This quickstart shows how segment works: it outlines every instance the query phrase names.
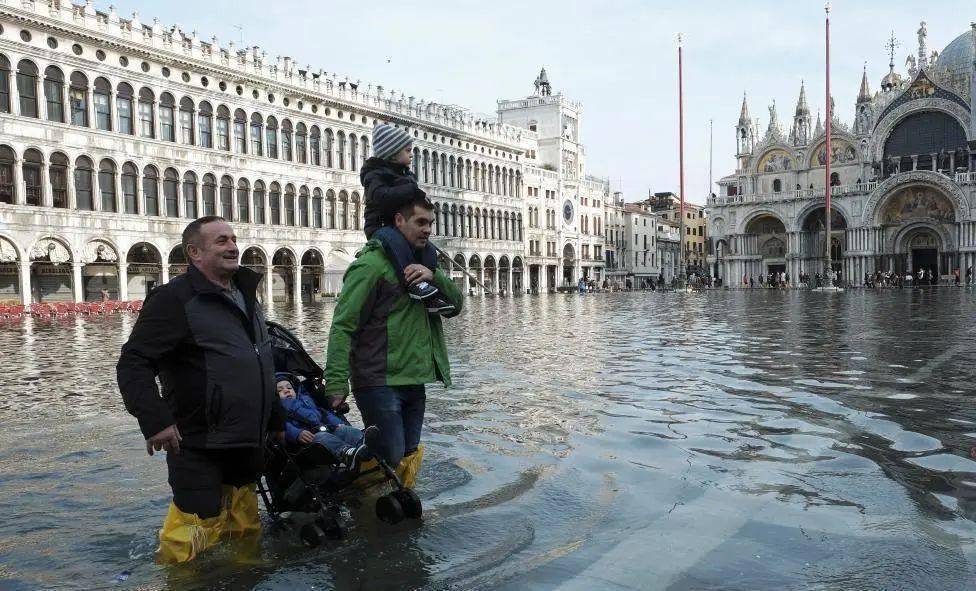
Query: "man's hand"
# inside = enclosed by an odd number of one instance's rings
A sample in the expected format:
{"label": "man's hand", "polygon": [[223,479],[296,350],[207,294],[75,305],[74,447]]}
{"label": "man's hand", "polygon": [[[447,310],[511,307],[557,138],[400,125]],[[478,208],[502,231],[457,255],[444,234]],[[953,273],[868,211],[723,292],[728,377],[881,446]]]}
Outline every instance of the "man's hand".
{"label": "man's hand", "polygon": [[167,453],[171,452],[180,453],[180,442],[182,438],[177,427],[174,423],[146,440],[146,450],[151,457],[155,451],[165,450]]}
{"label": "man's hand", "polygon": [[404,268],[404,277],[407,283],[412,285],[422,281],[431,282],[433,281],[433,273],[427,266],[415,263]]}
{"label": "man's hand", "polygon": [[298,437],[298,441],[303,444],[311,444],[314,440],[314,434],[307,430],[302,430]]}

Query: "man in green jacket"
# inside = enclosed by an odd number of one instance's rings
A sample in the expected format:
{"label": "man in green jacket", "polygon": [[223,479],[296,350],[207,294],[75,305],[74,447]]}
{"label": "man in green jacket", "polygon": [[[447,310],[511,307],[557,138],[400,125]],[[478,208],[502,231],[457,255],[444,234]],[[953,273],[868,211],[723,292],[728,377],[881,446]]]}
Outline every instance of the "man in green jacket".
{"label": "man in green jacket", "polygon": [[[428,313],[424,302],[410,297],[379,242],[370,239],[347,270],[330,331],[325,375],[326,394],[346,397],[351,389],[366,426],[377,425],[383,439],[377,449],[371,449],[395,468],[403,457],[416,451],[419,445],[426,399],[425,384],[439,380],[450,387],[450,371],[440,315]],[[420,250],[427,246],[433,223],[433,205],[425,197],[420,196],[394,214],[393,223],[415,249]],[[455,306],[454,316],[461,311],[463,299],[461,292],[443,271],[414,263],[403,270],[408,285],[424,281],[436,286],[446,300]]]}

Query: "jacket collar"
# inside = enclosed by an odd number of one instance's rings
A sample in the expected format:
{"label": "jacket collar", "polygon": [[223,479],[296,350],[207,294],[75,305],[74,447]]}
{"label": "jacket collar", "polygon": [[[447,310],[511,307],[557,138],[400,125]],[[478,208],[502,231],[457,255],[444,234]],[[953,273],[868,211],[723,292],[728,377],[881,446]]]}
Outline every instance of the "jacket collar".
{"label": "jacket collar", "polygon": [[[241,265],[232,278],[232,279],[245,298],[252,300],[256,298],[256,292],[258,283],[263,275]],[[220,293],[222,288],[205,277],[202,272],[191,263],[188,264],[187,274],[194,290],[200,293]]]}

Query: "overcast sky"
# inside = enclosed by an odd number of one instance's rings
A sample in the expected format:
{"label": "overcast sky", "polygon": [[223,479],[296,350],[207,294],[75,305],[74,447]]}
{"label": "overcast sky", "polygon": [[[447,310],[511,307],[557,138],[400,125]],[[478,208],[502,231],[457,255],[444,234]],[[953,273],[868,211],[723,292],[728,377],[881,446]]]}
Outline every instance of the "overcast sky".
{"label": "overcast sky", "polygon": [[[714,120],[714,179],[734,171],[735,132],[743,91],[747,91],[752,118],[760,117],[763,132],[769,120],[768,106],[775,99],[783,128],[789,130],[802,78],[814,118],[824,103],[824,13],[822,1],[733,1],[658,2],[631,0],[576,1],[570,0],[513,1],[427,0],[423,2],[300,0],[120,1],[115,3],[123,18],[136,9],[145,24],[158,17],[163,25],[198,31],[204,41],[215,34],[224,48],[230,39],[240,46],[258,45],[272,57],[289,55],[304,65],[441,103],[459,105],[476,112],[495,113],[496,100],[527,96],[540,67],[546,66],[554,90],[583,103],[582,134],[586,149],[588,174],[611,178],[613,190],[623,190],[628,201],[638,200],[649,191],[678,191],[678,138],[676,32],[684,32],[686,198],[702,204],[708,189],[708,120]],[[966,0],[859,2],[834,1],[832,13],[832,88],[840,118],[851,123],[862,69],[866,61],[872,92],[888,69],[887,40],[892,30],[901,43],[896,53],[896,69],[903,72],[906,55],[917,52],[919,20],[928,22],[928,48],[940,51],[976,19],[976,5]]]}

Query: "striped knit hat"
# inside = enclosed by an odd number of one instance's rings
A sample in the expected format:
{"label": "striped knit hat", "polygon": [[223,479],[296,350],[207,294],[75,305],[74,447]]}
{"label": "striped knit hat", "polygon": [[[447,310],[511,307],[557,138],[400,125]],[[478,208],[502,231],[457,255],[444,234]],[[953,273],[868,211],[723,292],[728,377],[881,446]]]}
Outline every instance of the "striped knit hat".
{"label": "striped knit hat", "polygon": [[398,152],[404,148],[412,144],[412,138],[405,130],[397,128],[392,125],[384,123],[374,127],[372,134],[373,153],[375,157],[386,160],[391,158]]}

